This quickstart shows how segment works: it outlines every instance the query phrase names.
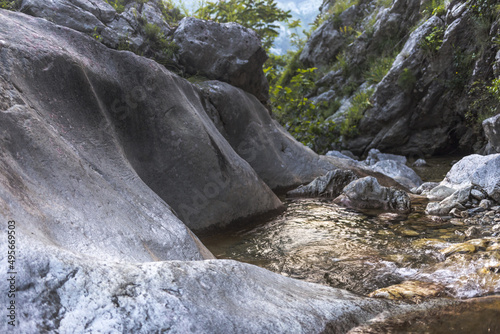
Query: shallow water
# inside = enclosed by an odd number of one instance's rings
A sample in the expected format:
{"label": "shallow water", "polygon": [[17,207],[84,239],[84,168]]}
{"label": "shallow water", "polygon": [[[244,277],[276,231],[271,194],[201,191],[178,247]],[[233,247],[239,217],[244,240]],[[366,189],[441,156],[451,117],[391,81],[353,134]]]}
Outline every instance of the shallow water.
{"label": "shallow water", "polygon": [[[232,259],[257,265],[286,276],[348,290],[365,296],[375,290],[410,280],[437,283],[444,286],[444,294],[456,298],[469,298],[500,293],[500,250],[485,250],[491,245],[499,245],[500,238],[493,235],[489,225],[478,225],[476,233],[483,241],[472,254],[456,254],[445,256],[441,250],[478,237],[466,237],[467,226],[456,220],[433,219],[423,213],[427,202],[423,199],[412,200],[413,212],[407,216],[391,214],[372,215],[343,208],[331,203],[331,199],[293,199],[285,202],[287,208],[283,214],[273,220],[235,231],[230,231],[214,236],[202,238],[203,242],[216,257]],[[439,161],[441,169],[434,171],[435,178],[442,179],[449,166],[449,159]],[[430,161],[431,166],[438,163]]]}

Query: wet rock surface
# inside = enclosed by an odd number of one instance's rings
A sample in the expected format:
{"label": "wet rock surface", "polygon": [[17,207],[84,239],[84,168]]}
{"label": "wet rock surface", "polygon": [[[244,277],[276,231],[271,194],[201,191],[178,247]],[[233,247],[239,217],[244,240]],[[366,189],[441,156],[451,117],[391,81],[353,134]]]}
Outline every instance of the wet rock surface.
{"label": "wet rock surface", "polygon": [[288,192],[287,193],[287,197],[326,197],[335,198],[340,195],[346,186],[358,178],[353,172],[342,170],[329,171],[326,175],[325,175],[315,179],[310,183]]}

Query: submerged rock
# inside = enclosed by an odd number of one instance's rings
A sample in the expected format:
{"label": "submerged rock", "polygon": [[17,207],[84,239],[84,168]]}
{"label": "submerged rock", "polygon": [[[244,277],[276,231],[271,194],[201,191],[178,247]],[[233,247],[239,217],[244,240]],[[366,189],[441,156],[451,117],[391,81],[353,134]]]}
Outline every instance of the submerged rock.
{"label": "submerged rock", "polygon": [[344,170],[329,171],[326,175],[317,178],[307,185],[298,188],[288,192],[286,196],[293,197],[328,197],[335,198],[341,194],[345,186],[358,178],[353,172]]}
{"label": "submerged rock", "polygon": [[406,281],[402,283],[377,290],[369,294],[369,297],[384,298],[394,300],[410,300],[415,302],[419,302],[425,299],[442,296],[445,291],[445,287],[441,284],[416,281]]}
{"label": "submerged rock", "polygon": [[376,178],[368,176],[352,182],[343,189],[343,193],[333,201],[340,205],[355,209],[362,210],[368,209],[389,211],[394,212],[409,213],[411,210],[411,202],[407,193],[401,190],[381,186],[378,182]]}

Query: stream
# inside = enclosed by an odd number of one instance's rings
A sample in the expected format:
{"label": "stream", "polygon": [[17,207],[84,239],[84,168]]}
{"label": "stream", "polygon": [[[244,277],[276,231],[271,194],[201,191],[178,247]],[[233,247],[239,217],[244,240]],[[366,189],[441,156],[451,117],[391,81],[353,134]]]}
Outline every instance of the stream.
{"label": "stream", "polygon": [[[438,291],[435,296],[462,299],[500,294],[500,233],[493,230],[492,225],[500,221],[500,214],[486,214],[478,224],[471,224],[469,220],[432,217],[424,214],[427,198],[417,197],[412,199],[412,213],[405,216],[387,213],[378,215],[358,212],[332,204],[332,199],[283,199],[287,209],[279,216],[269,221],[261,222],[236,230],[229,230],[219,235],[203,237],[202,241],[217,258],[232,259],[253,264],[285,276],[347,290],[366,296],[376,290],[409,281],[431,283]],[[415,169],[425,181],[441,181],[449,169],[451,158],[428,159],[431,167]],[[496,319],[500,319],[500,307],[491,307],[500,303],[495,298],[491,303],[480,303],[476,312],[478,322],[488,309],[496,314]],[[410,302],[420,302],[418,298],[410,298]]]}

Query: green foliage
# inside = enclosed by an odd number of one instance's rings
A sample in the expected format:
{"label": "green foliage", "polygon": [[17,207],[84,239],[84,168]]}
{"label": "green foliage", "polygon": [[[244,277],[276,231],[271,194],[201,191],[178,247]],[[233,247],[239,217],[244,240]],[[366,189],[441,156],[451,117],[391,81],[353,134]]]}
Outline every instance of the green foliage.
{"label": "green foliage", "polygon": [[453,68],[454,72],[451,78],[446,82],[446,86],[452,90],[457,90],[459,91],[463,89],[467,86],[467,84],[471,77],[474,63],[477,57],[476,53],[472,53],[463,51],[455,47],[453,55]]}
{"label": "green foliage", "polygon": [[117,13],[122,13],[125,9],[125,5],[131,1],[123,0],[105,0],[106,2],[114,8]]}
{"label": "green foliage", "polygon": [[[157,3],[162,13],[162,15],[164,19],[170,26],[174,26],[178,24],[184,17],[184,16],[181,12],[181,10],[174,5],[171,0],[164,0],[162,1],[158,1]],[[184,7],[184,12],[188,12],[187,11]],[[183,6],[182,2],[179,6]],[[147,1],[149,0],[144,0]]]}
{"label": "green foliage", "polygon": [[398,79],[398,86],[402,89],[406,91],[411,91],[414,87],[416,82],[416,78],[415,76],[411,70],[407,68],[404,68]]}
{"label": "green foliage", "polygon": [[[325,153],[330,147],[331,142],[335,140],[335,124],[332,122],[326,122],[325,119],[336,111],[341,106],[337,100],[329,104],[325,103],[317,105],[309,100],[306,96],[312,92],[315,88],[314,82],[316,78],[315,72],[317,68],[299,69],[295,70],[296,74],[291,79],[288,86],[275,85],[271,90],[271,100],[274,112],[279,122],[298,140],[309,147],[318,152]],[[270,71],[271,67],[267,67],[266,75]]]}
{"label": "green foliage", "polygon": [[422,12],[422,13],[426,19],[427,18],[433,15],[440,16],[446,14],[446,9],[445,0],[431,0],[424,4]]}
{"label": "green foliage", "polygon": [[211,20],[222,23],[229,22],[236,22],[247,28],[253,29],[261,37],[264,49],[269,50],[274,40],[279,34],[279,26],[275,22],[288,22],[291,17],[290,11],[286,11],[278,8],[275,0],[226,0],[224,1],[209,1],[205,3],[196,11],[195,16],[202,19]]}
{"label": "green foliage", "polygon": [[174,56],[180,48],[173,40],[169,40],[166,35],[162,32],[160,27],[154,24],[146,23],[143,27],[145,36],[148,38],[149,44],[153,50],[159,53],[154,59],[165,66],[169,65],[172,61]]}
{"label": "green foliage", "polygon": [[481,123],[486,119],[500,113],[500,79],[494,79],[489,85],[479,81],[474,82],[468,92],[468,97],[470,101],[469,109],[465,115],[466,119],[470,126],[477,129],[481,127]]}
{"label": "green foliage", "polygon": [[0,0],[0,8],[8,10],[15,10],[19,9],[19,6],[20,4],[18,0]]}
{"label": "green foliage", "polygon": [[444,33],[445,31],[443,27],[434,27],[430,33],[426,36],[423,39],[420,43],[421,48],[427,56],[432,57],[439,51],[443,42]]}
{"label": "green foliage", "polygon": [[358,92],[353,98],[350,106],[346,113],[346,119],[342,123],[340,129],[340,134],[347,138],[354,136],[358,133],[357,127],[365,111],[372,106],[370,99],[373,94],[374,90],[370,89],[371,90],[362,91]]}
{"label": "green foliage", "polygon": [[377,0],[376,2],[377,6],[381,6],[387,8],[391,6],[393,2],[393,0]]}
{"label": "green foliage", "polygon": [[376,59],[372,61],[370,67],[369,65],[369,70],[366,71],[364,76],[366,81],[370,84],[375,84],[379,83],[383,79],[390,69],[394,61],[395,57],[386,57],[382,58]]}
{"label": "green foliage", "polygon": [[498,0],[470,0],[468,4],[470,10],[475,16],[480,17],[487,19],[492,22],[495,16],[498,15],[499,6],[498,5]]}
{"label": "green foliage", "polygon": [[331,9],[331,11],[333,14],[333,15],[337,16],[343,12],[347,9],[353,6],[353,5],[357,5],[359,2],[359,0],[336,0]]}

